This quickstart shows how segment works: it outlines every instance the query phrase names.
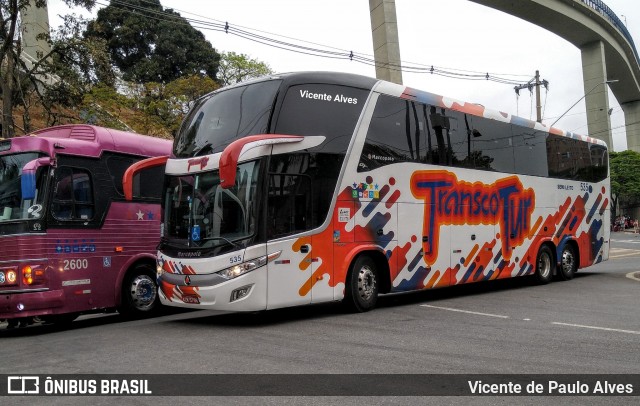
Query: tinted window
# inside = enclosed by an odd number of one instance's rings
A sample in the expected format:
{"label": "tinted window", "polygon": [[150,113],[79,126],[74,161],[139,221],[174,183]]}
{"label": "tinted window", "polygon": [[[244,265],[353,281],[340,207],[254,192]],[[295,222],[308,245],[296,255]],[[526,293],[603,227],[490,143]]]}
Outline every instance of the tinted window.
{"label": "tinted window", "polygon": [[115,188],[120,195],[124,194],[123,190],[122,179],[125,172],[128,167],[135,162],[135,159],[128,157],[115,156],[111,156],[106,161],[108,170],[112,180]]}
{"label": "tinted window", "polygon": [[417,161],[419,156],[422,123],[419,119],[415,104],[407,100],[381,95],[378,99],[371,121],[358,168],[359,171],[369,170],[393,163]]}
{"label": "tinted window", "polygon": [[185,120],[174,143],[174,154],[180,158],[221,152],[225,146],[237,139],[250,135],[267,133],[272,107],[281,82],[275,80],[255,83],[213,93],[200,100],[193,108]]}
{"label": "tinted window", "polygon": [[515,173],[546,177],[548,174],[548,169],[546,147],[546,143],[547,133],[527,128],[513,125],[513,139],[514,157]]}
{"label": "tinted window", "polygon": [[374,111],[358,166],[359,173],[397,162],[416,162],[519,174],[596,182],[606,178],[608,165],[607,151],[605,147],[562,136],[552,135],[529,128],[439,107],[426,105],[387,95],[380,95]]}
{"label": "tinted window", "polygon": [[365,90],[344,86],[321,84],[306,84],[293,86],[288,89],[279,113],[275,128],[275,133],[280,134],[311,136],[323,136],[328,137],[322,145],[314,150],[323,152],[344,153],[347,149],[369,92]]}
{"label": "tinted window", "polygon": [[607,164],[604,158],[606,155],[606,149],[589,143],[566,137],[550,134],[547,138],[547,153],[549,169],[549,176],[557,178],[593,182],[605,179],[607,175]]}
{"label": "tinted window", "polygon": [[471,152],[469,159],[473,168],[504,172],[514,172],[514,157],[511,124],[468,114],[463,114],[464,126],[462,130],[466,136]]}
{"label": "tinted window", "polygon": [[64,167],[60,167],[56,170],[55,181],[55,185],[53,193],[53,199],[52,212],[54,217],[59,220],[89,220],[93,218],[94,212],[94,198],[91,177],[88,171],[78,168]]}

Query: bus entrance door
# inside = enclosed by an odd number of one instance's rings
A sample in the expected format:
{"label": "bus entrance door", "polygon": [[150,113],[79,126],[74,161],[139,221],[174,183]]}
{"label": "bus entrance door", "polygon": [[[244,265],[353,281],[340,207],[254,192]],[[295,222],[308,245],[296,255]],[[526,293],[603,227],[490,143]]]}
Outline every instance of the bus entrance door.
{"label": "bus entrance door", "polygon": [[268,264],[268,276],[267,305],[268,309],[311,303],[311,288],[309,283],[312,275],[314,266],[312,250],[312,236],[302,234],[311,228],[312,211],[311,186],[311,179],[306,176],[294,174],[276,173],[270,175],[267,206],[268,214],[268,234],[267,253],[273,253],[281,250],[282,253],[278,259]]}

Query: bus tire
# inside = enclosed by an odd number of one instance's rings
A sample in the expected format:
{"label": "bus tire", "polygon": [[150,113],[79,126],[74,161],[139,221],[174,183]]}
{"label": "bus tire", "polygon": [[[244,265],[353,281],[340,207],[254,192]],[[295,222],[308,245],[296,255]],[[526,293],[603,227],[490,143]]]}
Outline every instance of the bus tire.
{"label": "bus tire", "polygon": [[118,309],[119,313],[127,318],[139,318],[145,316],[151,315],[157,310],[159,301],[157,285],[155,280],[155,276],[152,267],[145,265],[137,265],[127,273],[123,281],[121,296],[121,303]]}
{"label": "bus tire", "polygon": [[569,243],[564,246],[561,255],[560,260],[560,264],[559,275],[562,280],[569,280],[573,278],[577,269],[578,262],[574,247]]}
{"label": "bus tire", "polygon": [[535,274],[538,284],[546,284],[550,282],[553,276],[555,269],[555,263],[553,252],[548,245],[542,245],[539,250],[536,259],[536,265]]}
{"label": "bus tire", "polygon": [[365,312],[370,310],[376,305],[379,288],[379,275],[377,267],[374,261],[368,255],[361,255],[356,259],[351,268],[346,282],[344,304],[351,310],[357,312]]}

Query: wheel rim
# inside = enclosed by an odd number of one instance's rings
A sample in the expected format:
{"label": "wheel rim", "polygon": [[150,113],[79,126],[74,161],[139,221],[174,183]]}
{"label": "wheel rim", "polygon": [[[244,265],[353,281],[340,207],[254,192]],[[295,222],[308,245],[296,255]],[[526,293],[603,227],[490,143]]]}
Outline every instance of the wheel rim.
{"label": "wheel rim", "polygon": [[543,253],[542,252],[538,261],[538,269],[540,277],[544,278],[548,278],[550,274],[551,270],[551,259],[548,253],[544,252]]}
{"label": "wheel rim", "polygon": [[375,274],[371,268],[367,266],[363,266],[359,271],[358,276],[358,291],[359,295],[364,301],[368,301],[374,296],[376,287],[376,281]]}
{"label": "wheel rim", "polygon": [[566,274],[570,274],[573,272],[575,265],[575,258],[572,251],[569,249],[565,249],[562,254],[562,264],[561,262],[563,272]]}
{"label": "wheel rim", "polygon": [[157,293],[156,285],[152,279],[147,275],[138,275],[132,282],[130,292],[131,303],[135,309],[142,311],[148,310],[153,306]]}

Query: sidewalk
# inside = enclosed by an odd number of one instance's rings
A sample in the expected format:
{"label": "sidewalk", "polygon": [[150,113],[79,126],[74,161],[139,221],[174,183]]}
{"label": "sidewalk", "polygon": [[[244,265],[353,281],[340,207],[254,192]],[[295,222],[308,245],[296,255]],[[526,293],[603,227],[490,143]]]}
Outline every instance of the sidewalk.
{"label": "sidewalk", "polygon": [[616,234],[620,233],[636,235],[636,236],[640,236],[640,233],[637,232],[632,228],[628,229],[626,229],[622,231],[615,231],[611,230],[611,233],[616,233]]}

